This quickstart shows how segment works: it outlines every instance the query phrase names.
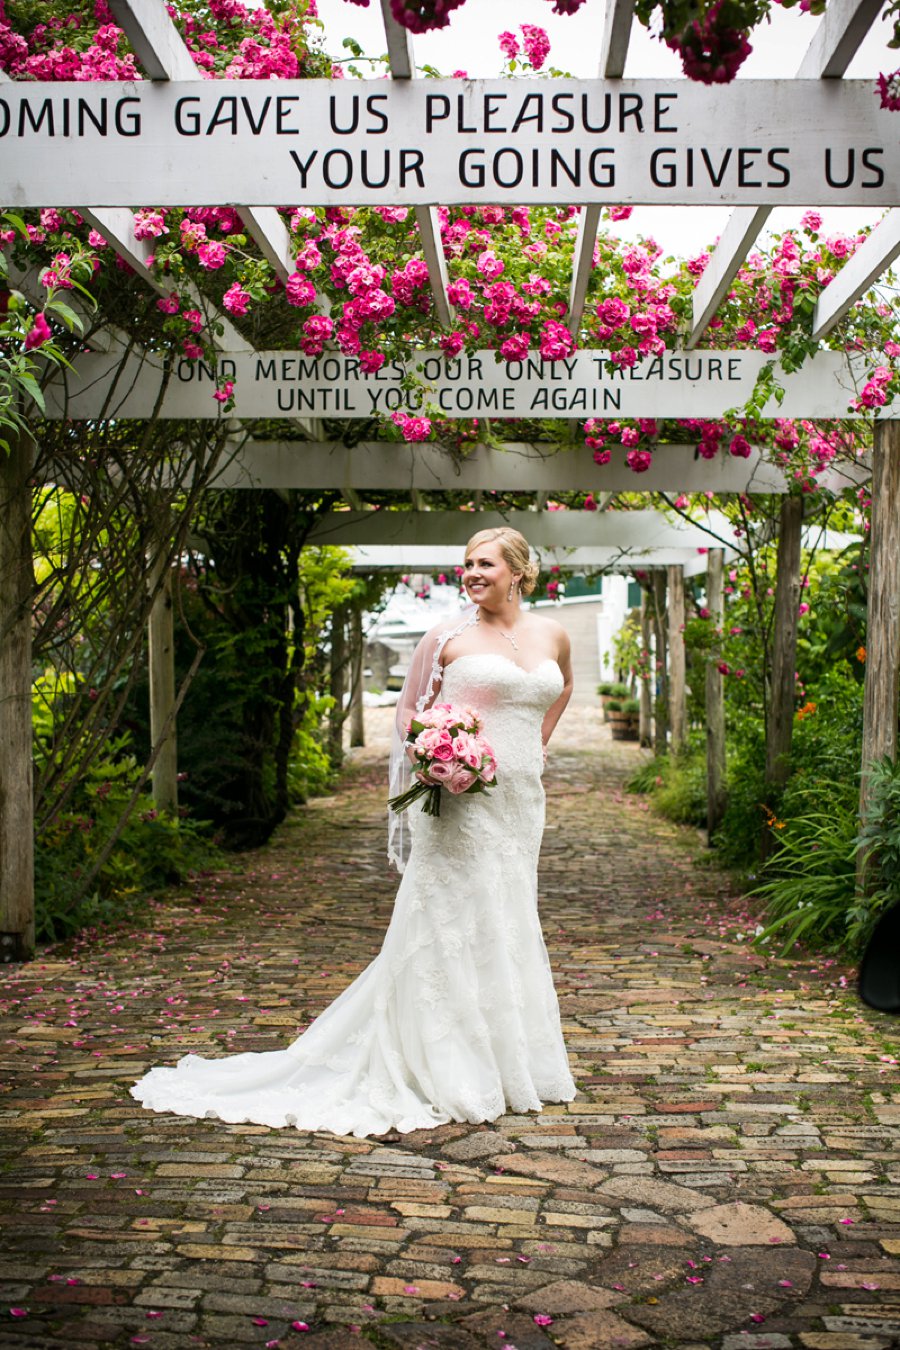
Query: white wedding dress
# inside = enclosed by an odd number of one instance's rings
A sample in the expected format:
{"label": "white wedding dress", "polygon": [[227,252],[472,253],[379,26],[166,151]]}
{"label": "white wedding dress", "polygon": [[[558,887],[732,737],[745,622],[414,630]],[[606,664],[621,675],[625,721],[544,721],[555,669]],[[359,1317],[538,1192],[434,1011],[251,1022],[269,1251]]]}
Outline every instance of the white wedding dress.
{"label": "white wedding dress", "polygon": [[413,845],[380,954],[287,1049],[210,1060],[187,1054],[173,1067],[154,1067],[130,1091],[151,1111],[361,1136],[410,1131],[452,1121],[487,1122],[506,1112],[538,1111],[543,1102],[570,1101],[576,1095],[561,1032],[558,1005],[537,910],[536,871],[544,820],[541,732],[542,716],[563,690],[562,674],[552,659],[528,671],[500,654],[464,654],[447,665],[439,698],[477,708],[498,761],[497,784],[489,793],[458,797],[443,792],[440,818],[426,817],[415,803],[409,810]]}

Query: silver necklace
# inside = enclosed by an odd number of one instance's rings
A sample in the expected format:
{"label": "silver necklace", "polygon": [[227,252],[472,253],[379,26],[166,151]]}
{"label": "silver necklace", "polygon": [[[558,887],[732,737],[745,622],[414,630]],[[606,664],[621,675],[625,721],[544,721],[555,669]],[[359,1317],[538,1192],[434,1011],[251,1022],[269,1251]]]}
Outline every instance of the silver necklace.
{"label": "silver necklace", "polygon": [[[519,651],[519,645],[514,635],[514,631],[517,621],[509,632],[498,626],[495,631],[509,642],[515,651]],[[477,622],[481,622],[481,612],[479,608],[477,615]],[[494,625],[488,625],[493,629]]]}

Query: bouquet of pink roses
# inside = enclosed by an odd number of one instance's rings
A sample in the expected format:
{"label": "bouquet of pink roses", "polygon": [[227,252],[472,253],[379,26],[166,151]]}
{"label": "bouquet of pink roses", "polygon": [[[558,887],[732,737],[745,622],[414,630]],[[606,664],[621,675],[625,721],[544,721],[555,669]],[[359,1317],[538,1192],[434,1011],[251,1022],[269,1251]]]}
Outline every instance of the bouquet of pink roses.
{"label": "bouquet of pink roses", "polygon": [[418,783],[403,793],[388,800],[388,806],[398,814],[420,798],[425,814],[440,816],[441,787],[456,795],[486,791],[495,785],[496,761],[493,750],[482,734],[481,718],[469,707],[455,707],[448,703],[437,703],[428,710],[413,717],[407,727],[406,741],[412,751],[411,757]]}

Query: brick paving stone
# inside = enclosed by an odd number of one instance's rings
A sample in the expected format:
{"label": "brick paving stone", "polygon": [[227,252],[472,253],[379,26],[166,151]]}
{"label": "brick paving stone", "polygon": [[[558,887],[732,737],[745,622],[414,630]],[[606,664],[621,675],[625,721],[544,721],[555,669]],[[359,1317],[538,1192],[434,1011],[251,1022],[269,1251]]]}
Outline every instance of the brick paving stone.
{"label": "brick paving stone", "polygon": [[703,860],[696,833],[663,822],[622,789],[643,752],[613,741],[590,708],[562,726],[547,768],[548,816],[540,876],[541,910],[579,1096],[540,1113],[364,1140],[145,1114],[126,1089],[150,1064],[171,1062],[188,1051],[211,1055],[284,1046],[378,951],[396,887],[383,862],[383,748],[389,710],[371,711],[369,748],[356,752],[336,793],[295,812],[269,845],[151,906],[146,932],[104,931],[42,953],[32,965],[0,971],[0,1070],[8,1087],[0,1116],[0,1350],[71,1350],[146,1343],[150,1350],[256,1346],[277,1340],[280,1350],[344,1350],[355,1344],[422,1350],[469,1350],[506,1343],[523,1350],[658,1345],[686,1350],[876,1350],[900,1347],[900,1091],[894,1023],[857,1005],[850,973],[826,956],[773,957],[748,945],[757,919],[728,876]]}

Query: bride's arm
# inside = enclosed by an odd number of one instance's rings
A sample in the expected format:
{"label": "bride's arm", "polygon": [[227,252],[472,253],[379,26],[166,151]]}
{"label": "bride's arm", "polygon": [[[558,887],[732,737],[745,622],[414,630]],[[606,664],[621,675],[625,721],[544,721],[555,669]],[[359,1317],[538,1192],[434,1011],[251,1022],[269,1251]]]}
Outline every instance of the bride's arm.
{"label": "bride's arm", "polygon": [[545,748],[561,716],[569,702],[573,691],[573,677],[571,665],[571,649],[568,635],[560,625],[556,659],[564,678],[564,686],[560,695],[547,711],[542,722],[542,740]]}

